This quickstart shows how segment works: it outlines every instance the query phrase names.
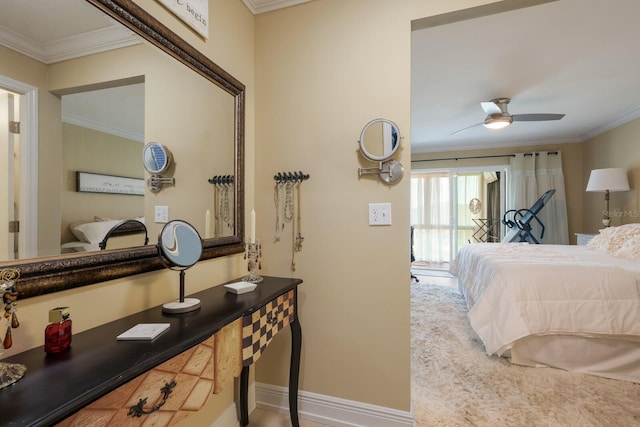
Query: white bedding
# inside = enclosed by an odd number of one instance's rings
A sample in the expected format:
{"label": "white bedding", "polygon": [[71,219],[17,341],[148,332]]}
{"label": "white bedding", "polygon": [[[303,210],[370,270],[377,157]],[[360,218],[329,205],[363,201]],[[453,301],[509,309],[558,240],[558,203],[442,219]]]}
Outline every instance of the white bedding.
{"label": "white bedding", "polygon": [[552,245],[531,245],[527,243],[478,243],[465,246],[451,265],[451,272],[458,276],[460,289],[467,301],[471,325],[483,342],[488,354],[508,355],[515,342],[531,336],[562,335],[624,339],[630,341],[640,341],[640,263],[616,257],[608,253],[591,250],[584,246]]}

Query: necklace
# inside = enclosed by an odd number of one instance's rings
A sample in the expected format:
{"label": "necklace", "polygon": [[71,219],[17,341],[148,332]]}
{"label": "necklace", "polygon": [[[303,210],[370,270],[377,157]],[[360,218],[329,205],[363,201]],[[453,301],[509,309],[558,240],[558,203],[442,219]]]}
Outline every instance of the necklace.
{"label": "necklace", "polygon": [[280,183],[276,182],[274,189],[274,202],[276,215],[275,224],[275,232],[274,236],[275,242],[279,242],[281,238],[280,231],[280,188]]}
{"label": "necklace", "polygon": [[291,222],[294,216],[293,193],[293,186],[292,182],[287,182],[285,186],[285,190],[284,211],[283,216],[285,222]]}
{"label": "necklace", "polygon": [[297,182],[297,210],[296,208],[297,213],[297,234],[295,239],[294,250],[298,252],[302,250],[302,245],[304,238],[301,233],[301,182]]}

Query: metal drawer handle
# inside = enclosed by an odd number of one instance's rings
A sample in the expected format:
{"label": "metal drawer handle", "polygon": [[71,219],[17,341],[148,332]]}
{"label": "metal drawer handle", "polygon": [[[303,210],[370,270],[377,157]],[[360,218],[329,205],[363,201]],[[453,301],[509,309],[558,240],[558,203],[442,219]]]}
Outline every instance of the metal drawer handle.
{"label": "metal drawer handle", "polygon": [[278,322],[277,315],[273,316],[275,315],[273,313],[269,313],[267,316],[267,323],[271,323],[272,325],[276,325]]}
{"label": "metal drawer handle", "polygon": [[150,410],[145,410],[144,406],[147,402],[148,398],[140,399],[138,403],[130,408],[128,414],[129,416],[140,417],[146,414],[150,414],[161,408],[166,402],[173,389],[176,385],[176,381],[172,381],[171,383],[165,383],[165,386],[160,389],[162,396],[162,400],[151,408]]}

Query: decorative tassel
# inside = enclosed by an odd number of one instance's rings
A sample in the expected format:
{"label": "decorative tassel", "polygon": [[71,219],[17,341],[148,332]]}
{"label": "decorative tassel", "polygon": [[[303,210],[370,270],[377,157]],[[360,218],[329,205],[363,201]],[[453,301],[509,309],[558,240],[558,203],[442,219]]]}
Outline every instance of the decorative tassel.
{"label": "decorative tassel", "polygon": [[7,332],[4,340],[3,345],[5,349],[9,349],[12,345],[11,328],[12,327],[8,327],[7,330]]}
{"label": "decorative tassel", "polygon": [[13,328],[17,328],[21,325],[20,324],[18,320],[17,316],[15,312],[13,312],[12,315],[11,327]]}

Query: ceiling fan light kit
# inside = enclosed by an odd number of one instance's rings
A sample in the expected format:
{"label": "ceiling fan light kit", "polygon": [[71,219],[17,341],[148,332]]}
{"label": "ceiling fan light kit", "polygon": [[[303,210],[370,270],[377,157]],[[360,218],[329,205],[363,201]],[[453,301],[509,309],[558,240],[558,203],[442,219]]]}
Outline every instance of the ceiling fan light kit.
{"label": "ceiling fan light kit", "polygon": [[509,115],[497,114],[494,115],[492,114],[485,119],[483,124],[487,128],[495,130],[502,129],[508,126],[513,122],[513,118]]}

